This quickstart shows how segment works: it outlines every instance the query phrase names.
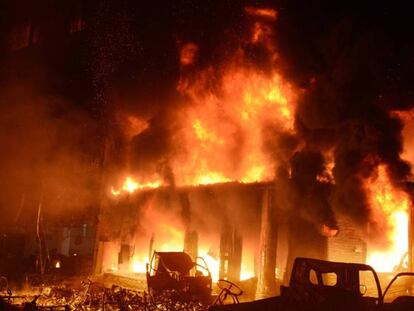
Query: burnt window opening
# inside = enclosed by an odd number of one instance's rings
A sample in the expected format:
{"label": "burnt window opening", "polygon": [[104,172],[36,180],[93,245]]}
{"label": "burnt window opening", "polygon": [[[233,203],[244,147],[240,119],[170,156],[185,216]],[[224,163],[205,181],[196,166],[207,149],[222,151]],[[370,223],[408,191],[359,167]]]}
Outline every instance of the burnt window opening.
{"label": "burnt window opening", "polygon": [[329,273],[322,273],[322,278],[324,287],[325,286],[336,286],[337,284],[338,279],[337,274],[332,272],[327,272]]}
{"label": "burnt window opening", "polygon": [[311,269],[309,272],[309,281],[314,285],[318,285],[318,278],[317,274],[315,270]]}
{"label": "burnt window opening", "polygon": [[316,271],[312,268],[309,272],[309,279],[310,283],[314,285],[325,286],[336,286],[338,281],[338,277],[336,273],[334,272],[320,272]]}

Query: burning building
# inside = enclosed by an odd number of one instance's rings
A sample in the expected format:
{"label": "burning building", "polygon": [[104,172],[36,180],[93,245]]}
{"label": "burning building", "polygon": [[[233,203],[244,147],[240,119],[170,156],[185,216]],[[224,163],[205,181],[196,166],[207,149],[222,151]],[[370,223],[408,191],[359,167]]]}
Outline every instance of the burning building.
{"label": "burning building", "polygon": [[[194,256],[201,255],[208,261],[214,277],[235,280],[257,277],[257,296],[267,296],[275,291],[275,279],[282,281],[289,274],[294,258],[301,256],[341,261],[368,263],[383,272],[408,268],[408,217],[411,207],[407,165],[398,154],[387,154],[379,148],[385,139],[374,125],[353,120],[344,122],[335,134],[333,129],[310,129],[308,123],[307,105],[320,91],[317,78],[312,78],[307,89],[300,88],[285,77],[282,69],[283,61],[278,53],[274,30],[278,20],[278,11],[271,8],[244,6],[246,32],[227,45],[225,55],[218,53],[216,63],[200,64],[202,49],[196,42],[178,40],[177,51],[180,73],[175,87],[181,97],[176,102],[148,116],[124,113],[119,115],[125,139],[123,167],[112,176],[102,208],[102,242],[98,248],[98,273],[106,269],[143,272],[153,250],[168,251],[187,251]],[[381,116],[397,126],[402,120],[389,114]],[[363,137],[368,149],[360,145]],[[392,180],[401,177],[399,184]]]}
{"label": "burning building", "polygon": [[[248,3],[240,0],[235,6],[220,4],[195,5],[182,1],[172,4],[137,4],[132,1],[67,1],[50,11],[37,8],[38,16],[31,16],[30,5],[10,19],[10,32],[4,42],[7,67],[1,79],[11,103],[28,102],[21,90],[29,90],[42,109],[28,109],[25,104],[5,105],[5,115],[35,115],[18,128],[24,134],[26,123],[34,136],[25,143],[39,158],[27,161],[26,148],[14,143],[26,135],[3,136],[3,142],[20,157],[5,157],[5,162],[27,170],[10,170],[14,186],[4,186],[18,193],[4,201],[12,205],[27,194],[33,206],[43,205],[59,215],[85,206],[97,220],[94,266],[95,273],[143,273],[153,251],[185,251],[193,257],[201,256],[206,260],[214,279],[225,278],[236,281],[257,278],[257,298],[275,293],[275,279],[284,283],[296,256],[372,264],[379,272],[412,269],[412,148],[413,100],[411,86],[412,46],[403,39],[404,18],[388,21],[382,8],[365,7],[336,9],[335,4],[312,5],[286,1]],[[15,173],[28,170],[33,173],[28,176]],[[56,17],[48,25],[45,17]]]}

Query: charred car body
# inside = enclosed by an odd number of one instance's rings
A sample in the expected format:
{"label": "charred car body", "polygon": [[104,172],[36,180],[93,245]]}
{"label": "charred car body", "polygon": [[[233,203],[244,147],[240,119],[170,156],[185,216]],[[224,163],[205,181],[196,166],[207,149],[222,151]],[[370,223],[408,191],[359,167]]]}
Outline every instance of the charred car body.
{"label": "charred car body", "polygon": [[[363,264],[333,262],[304,258],[296,258],[288,287],[282,286],[280,296],[244,303],[209,307],[211,311],[271,310],[293,310],[297,311],[330,310],[342,311],[351,310],[367,311],[372,310],[387,310],[391,311],[414,310],[414,296],[413,298],[414,273],[403,273],[396,276],[387,288],[383,295],[377,273],[371,266]],[[395,281],[404,277],[404,281],[399,284],[396,297],[386,297],[392,292],[396,293],[395,289],[390,291],[395,285]]]}

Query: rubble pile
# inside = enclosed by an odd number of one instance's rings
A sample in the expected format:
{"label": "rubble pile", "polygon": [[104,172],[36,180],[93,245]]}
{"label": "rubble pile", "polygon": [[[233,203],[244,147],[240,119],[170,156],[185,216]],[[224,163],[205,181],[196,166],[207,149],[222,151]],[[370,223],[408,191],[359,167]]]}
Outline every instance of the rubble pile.
{"label": "rubble pile", "polygon": [[113,285],[111,288],[107,288],[98,283],[87,279],[81,282],[81,286],[77,289],[69,288],[64,284],[45,284],[41,286],[37,284],[29,291],[13,292],[8,286],[7,279],[2,280],[2,286],[0,292],[0,310],[46,310],[55,311],[62,310],[66,311],[73,310],[89,310],[110,311],[143,310],[148,311],[163,310],[182,310],[203,311],[208,309],[209,305],[198,301],[183,301],[181,296],[178,292],[173,290],[165,292],[155,297],[151,296],[145,291],[132,290]]}

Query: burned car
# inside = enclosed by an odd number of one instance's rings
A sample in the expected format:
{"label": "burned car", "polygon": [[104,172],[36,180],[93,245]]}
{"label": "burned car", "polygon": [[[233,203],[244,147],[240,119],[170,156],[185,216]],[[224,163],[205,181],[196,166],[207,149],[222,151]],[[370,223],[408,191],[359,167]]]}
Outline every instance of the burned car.
{"label": "burned car", "polygon": [[189,300],[193,299],[202,301],[206,301],[210,299],[212,288],[212,277],[207,265],[202,257],[197,257],[195,261],[185,252],[159,252],[155,251],[150,262],[147,266],[146,273],[148,289],[151,296],[155,298],[163,294],[168,291],[177,293],[178,299]]}
{"label": "burned car", "polygon": [[302,309],[317,310],[374,310],[378,305],[382,304],[382,294],[379,279],[374,269],[370,265],[351,263],[341,263],[303,258],[296,258],[288,287],[281,287],[281,296],[283,305],[289,308],[297,308],[297,306],[306,306]]}
{"label": "burned car", "polygon": [[[383,295],[377,273],[371,266],[363,264],[332,262],[306,258],[296,258],[292,271],[289,286],[281,286],[281,295],[276,297],[238,304],[218,306],[211,306],[209,310],[218,311],[232,310],[236,311],[251,310],[293,310],[297,311],[329,310],[343,311],[348,310],[358,310],[362,311],[379,310],[399,311],[404,310],[414,310],[414,303],[412,294],[414,277],[411,281],[407,279],[397,287],[394,278]],[[413,277],[414,273],[402,273],[399,277]],[[399,290],[389,290],[395,287]],[[392,298],[391,293],[396,293]],[[383,297],[387,298],[385,302]]]}

